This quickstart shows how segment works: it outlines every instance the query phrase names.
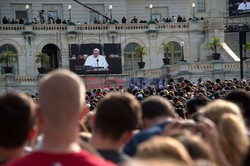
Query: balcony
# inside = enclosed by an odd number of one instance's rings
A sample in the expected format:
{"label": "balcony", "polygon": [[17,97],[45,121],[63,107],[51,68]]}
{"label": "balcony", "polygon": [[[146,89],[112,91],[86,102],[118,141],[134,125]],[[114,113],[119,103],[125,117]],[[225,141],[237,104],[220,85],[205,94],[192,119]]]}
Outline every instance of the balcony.
{"label": "balcony", "polygon": [[57,32],[61,31],[62,34],[66,34],[70,31],[74,31],[80,33],[85,33],[98,34],[108,32],[118,32],[120,31],[124,33],[140,33],[151,32],[149,31],[153,30],[156,32],[175,32],[192,31],[192,29],[198,29],[203,30],[204,26],[204,22],[199,22],[194,25],[191,25],[194,23],[188,22],[183,22],[181,23],[160,23],[154,24],[140,23],[134,24],[130,23],[126,24],[77,24],[73,25],[61,24],[35,24],[31,25],[9,24],[0,24],[0,35],[3,34],[20,34],[20,32],[27,31],[31,31],[36,34],[43,34]]}

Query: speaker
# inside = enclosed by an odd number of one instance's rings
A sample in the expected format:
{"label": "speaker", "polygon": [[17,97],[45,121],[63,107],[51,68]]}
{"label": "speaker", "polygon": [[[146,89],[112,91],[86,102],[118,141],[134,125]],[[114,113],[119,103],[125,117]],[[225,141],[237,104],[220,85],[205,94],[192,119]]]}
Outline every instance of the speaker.
{"label": "speaker", "polygon": [[239,38],[240,36],[239,40],[239,44],[244,44],[242,45],[246,44],[246,31],[240,31],[239,34]]}

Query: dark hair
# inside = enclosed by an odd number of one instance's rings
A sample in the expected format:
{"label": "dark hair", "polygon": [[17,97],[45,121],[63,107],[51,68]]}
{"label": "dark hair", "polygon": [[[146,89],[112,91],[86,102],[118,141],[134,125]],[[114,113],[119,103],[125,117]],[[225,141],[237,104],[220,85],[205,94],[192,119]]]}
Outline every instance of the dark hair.
{"label": "dark hair", "polygon": [[142,110],[143,118],[152,119],[157,118],[155,117],[163,116],[174,117],[176,116],[174,112],[174,110],[172,106],[168,100],[160,96],[150,96],[143,100],[142,101]]}
{"label": "dark hair", "polygon": [[119,139],[122,135],[123,133],[127,131],[131,131],[139,127],[139,123],[141,115],[141,107],[139,102],[130,94],[126,93],[122,94],[116,93],[111,93],[113,94],[109,94],[102,99],[98,104],[96,109],[95,130],[95,131],[100,133],[105,136],[109,137],[115,140]]}
{"label": "dark hair", "polygon": [[0,141],[0,147],[7,148],[15,148],[19,147],[24,144],[27,139],[28,135],[30,131],[33,126],[34,120],[34,106],[31,99],[27,96],[23,94],[8,93],[0,97],[0,107],[1,105],[0,114],[0,134],[1,132]]}
{"label": "dark hair", "polygon": [[199,107],[205,106],[205,105],[209,103],[209,101],[207,97],[202,96],[198,96],[196,97],[195,97],[189,100],[188,101],[186,104],[187,111],[187,115],[191,115],[190,116],[198,111]]}
{"label": "dark hair", "polygon": [[250,120],[250,96],[247,92],[247,91],[240,89],[238,90],[234,90],[230,92],[226,95],[224,99],[226,100],[234,103],[240,107],[243,115],[246,120],[248,120],[248,124]]}

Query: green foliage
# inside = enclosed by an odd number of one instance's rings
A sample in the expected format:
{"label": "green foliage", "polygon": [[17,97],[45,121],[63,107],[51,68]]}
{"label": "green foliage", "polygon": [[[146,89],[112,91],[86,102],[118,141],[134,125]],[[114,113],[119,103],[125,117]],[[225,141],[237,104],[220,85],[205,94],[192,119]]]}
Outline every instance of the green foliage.
{"label": "green foliage", "polygon": [[172,42],[168,42],[170,43],[163,42],[161,45],[161,50],[165,51],[164,52],[165,57],[166,59],[168,55],[168,51],[169,52],[173,53],[174,49],[174,43]]}
{"label": "green foliage", "polygon": [[246,43],[244,46],[244,50],[246,51],[250,51],[250,42]]}
{"label": "green foliage", "polygon": [[250,51],[250,42],[246,43],[243,47],[244,53],[245,58],[247,56],[247,52]]}
{"label": "green foliage", "polygon": [[208,43],[208,47],[213,49],[215,54],[216,52],[217,54],[217,48],[221,46],[221,42],[219,37],[213,37],[211,41],[211,42]]}
{"label": "green foliage", "polygon": [[3,61],[6,65],[6,67],[9,67],[9,64],[16,62],[17,58],[17,55],[11,51],[6,51],[0,54],[0,60],[1,64]]}
{"label": "green foliage", "polygon": [[140,56],[141,60],[142,63],[143,60],[143,56],[146,56],[147,54],[146,48],[144,46],[138,45],[135,49],[135,53],[134,54],[138,56]]}
{"label": "green foliage", "polygon": [[36,59],[35,62],[37,63],[41,63],[41,65],[42,67],[44,63],[48,63],[49,61],[49,56],[45,53],[40,53],[36,55]]}

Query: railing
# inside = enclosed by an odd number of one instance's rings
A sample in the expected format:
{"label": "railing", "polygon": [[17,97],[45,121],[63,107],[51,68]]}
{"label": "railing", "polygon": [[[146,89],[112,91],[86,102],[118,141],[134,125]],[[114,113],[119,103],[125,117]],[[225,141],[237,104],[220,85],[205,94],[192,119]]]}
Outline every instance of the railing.
{"label": "railing", "polygon": [[139,30],[144,29],[148,29],[149,27],[147,23],[132,23],[130,24],[116,24],[116,30],[124,30],[122,29],[126,30],[124,29],[129,30],[137,30],[138,29]]}
{"label": "railing", "polygon": [[0,31],[23,31],[25,29],[24,25],[20,24],[0,24]]}
{"label": "railing", "polygon": [[15,76],[13,79],[14,82],[19,83],[30,83],[31,82],[35,83],[39,80],[38,79],[37,77],[29,76]]}
{"label": "railing", "polygon": [[36,31],[48,31],[53,30],[51,31],[55,30],[54,31],[58,30],[62,30],[63,31],[67,30],[67,25],[63,24],[33,24],[32,27],[33,30]]}
{"label": "railing", "polygon": [[[65,24],[32,24],[32,30],[35,31],[56,31],[60,30],[64,31],[68,30],[69,25]],[[145,30],[149,29],[149,24],[145,23],[129,23],[127,24],[115,24],[115,30]],[[107,30],[110,28],[108,27],[114,24],[74,24],[76,25],[72,25],[76,28],[74,29],[79,31],[84,30],[89,30],[93,31],[98,30]],[[162,30],[165,29],[184,29],[189,27],[189,23],[187,22],[183,23],[158,23],[154,25],[156,25],[156,29]],[[21,31],[25,30],[25,25],[21,24],[0,24],[0,31]]]}
{"label": "railing", "polygon": [[[240,69],[240,63],[238,62],[224,62],[222,65],[223,70],[228,71],[239,71]],[[247,67],[246,63],[243,63],[243,68],[246,68]]]}
{"label": "railing", "polygon": [[157,29],[182,29],[189,28],[189,23],[188,22],[185,22],[181,23],[161,23],[157,24]]}
{"label": "railing", "polygon": [[207,71],[212,71],[214,68],[213,64],[209,63],[204,63],[206,64],[202,63],[198,63],[196,64],[189,64],[188,67],[188,71],[196,72],[197,71],[199,72],[204,71],[202,72]]}
{"label": "railing", "polygon": [[76,26],[76,30],[107,30],[108,29],[108,25],[106,24],[77,24]]}
{"label": "railing", "polygon": [[159,69],[155,69],[145,70],[144,73],[144,77],[147,77],[158,76],[158,77],[166,73],[166,68],[157,68]]}

